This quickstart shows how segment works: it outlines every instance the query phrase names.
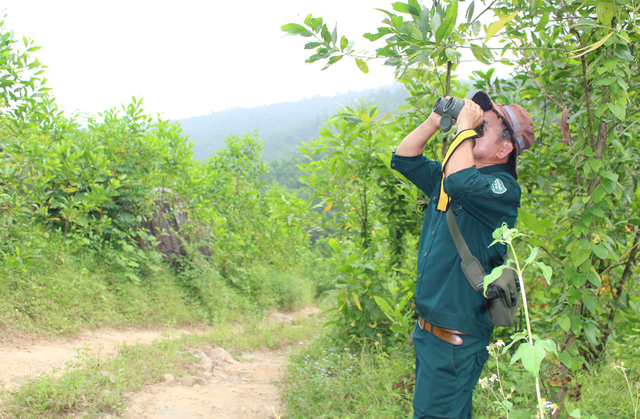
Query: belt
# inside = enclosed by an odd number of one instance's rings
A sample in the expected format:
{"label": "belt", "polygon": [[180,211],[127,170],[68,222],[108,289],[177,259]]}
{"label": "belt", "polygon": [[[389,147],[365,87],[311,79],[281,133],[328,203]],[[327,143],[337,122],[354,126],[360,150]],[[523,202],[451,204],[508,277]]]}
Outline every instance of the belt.
{"label": "belt", "polygon": [[443,328],[433,325],[425,320],[423,318],[419,317],[418,323],[421,328],[426,331],[431,333],[435,336],[447,342],[457,346],[462,344],[463,342],[462,338],[457,335],[466,335],[466,333],[450,329]]}

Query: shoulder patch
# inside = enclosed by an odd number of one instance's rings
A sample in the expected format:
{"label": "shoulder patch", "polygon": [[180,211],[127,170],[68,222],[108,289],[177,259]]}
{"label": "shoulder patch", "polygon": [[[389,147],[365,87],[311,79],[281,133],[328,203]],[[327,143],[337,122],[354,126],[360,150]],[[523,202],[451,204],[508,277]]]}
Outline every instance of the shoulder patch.
{"label": "shoulder patch", "polygon": [[491,183],[490,187],[492,191],[496,194],[504,194],[507,190],[507,189],[503,183],[499,178],[497,178]]}

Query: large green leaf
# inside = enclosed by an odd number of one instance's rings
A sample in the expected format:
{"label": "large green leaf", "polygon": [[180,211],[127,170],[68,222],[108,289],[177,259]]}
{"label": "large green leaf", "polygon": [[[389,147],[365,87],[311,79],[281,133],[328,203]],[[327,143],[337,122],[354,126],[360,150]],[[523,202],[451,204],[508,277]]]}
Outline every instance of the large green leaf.
{"label": "large green leaf", "polygon": [[579,245],[574,245],[571,249],[570,254],[571,258],[571,262],[573,266],[578,267],[587,260],[590,256],[591,251],[581,249]]}
{"label": "large green leaf", "polygon": [[491,23],[487,29],[486,34],[485,43],[490,39],[499,31],[519,13],[516,11],[502,18],[495,22]]}
{"label": "large green leaf", "polygon": [[313,34],[309,31],[303,26],[298,24],[290,23],[291,24],[286,24],[281,27],[281,30],[288,33],[285,35],[300,35],[305,37],[309,37]]}
{"label": "large green leaf", "polygon": [[546,235],[546,230],[538,220],[537,218],[527,211],[519,208],[518,213],[518,219],[528,228],[538,234],[542,235]]}
{"label": "large green leaf", "polygon": [[405,3],[397,2],[396,3],[392,3],[392,8],[397,11],[401,13],[405,13],[410,14],[417,18],[421,17],[420,16],[420,10],[413,6]]}
{"label": "large green leaf", "polygon": [[369,71],[369,69],[367,63],[363,60],[359,58],[355,58],[355,61],[357,66],[363,73],[367,74]]}
{"label": "large green leaf", "polygon": [[457,19],[458,9],[458,0],[452,0],[448,6],[446,10],[446,17],[438,28],[436,32],[436,43],[439,43],[450,35],[455,25]]}
{"label": "large green leaf", "polygon": [[520,359],[525,369],[532,373],[535,377],[539,377],[539,371],[542,360],[546,357],[546,351],[543,347],[531,345],[529,342],[522,342],[511,360],[511,364],[513,364]]}

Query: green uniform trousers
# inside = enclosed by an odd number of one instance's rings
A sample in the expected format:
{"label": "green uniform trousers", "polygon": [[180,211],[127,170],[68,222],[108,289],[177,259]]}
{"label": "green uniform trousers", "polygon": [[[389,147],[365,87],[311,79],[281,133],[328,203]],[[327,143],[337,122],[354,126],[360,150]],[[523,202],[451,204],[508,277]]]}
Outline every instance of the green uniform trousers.
{"label": "green uniform trousers", "polygon": [[484,365],[488,357],[488,352],[486,348],[489,344],[489,339],[482,339],[467,335],[461,335],[464,344],[455,346],[416,326],[413,338],[416,353],[414,407],[414,419],[470,419],[472,410],[472,391],[479,378]]}

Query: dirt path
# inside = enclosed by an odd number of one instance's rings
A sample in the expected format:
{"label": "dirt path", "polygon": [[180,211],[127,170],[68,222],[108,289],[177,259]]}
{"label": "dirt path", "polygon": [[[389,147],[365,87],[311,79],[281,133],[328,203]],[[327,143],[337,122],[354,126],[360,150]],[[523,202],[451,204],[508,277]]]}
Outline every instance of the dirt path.
{"label": "dirt path", "polygon": [[274,382],[279,379],[279,369],[286,359],[286,355],[281,352],[263,352],[244,355],[238,362],[221,348],[208,347],[198,354],[202,360],[200,365],[201,371],[198,377],[188,376],[178,381],[172,376],[165,376],[165,383],[148,386],[138,393],[129,398],[129,406],[122,417],[128,419],[197,419],[201,418],[232,419],[257,419],[276,418],[281,405]]}
{"label": "dirt path", "polygon": [[[288,350],[243,354],[236,360],[222,348],[214,346],[204,346],[194,353],[200,359],[195,376],[176,377],[166,374],[163,383],[146,386],[139,392],[128,397],[128,407],[120,417],[126,419],[195,419],[202,418],[231,419],[278,419],[281,403],[274,383],[279,379],[279,370],[287,358]],[[123,342],[129,344],[148,344],[157,339],[176,339],[182,334],[203,333],[205,329],[131,330],[105,330],[85,332],[80,338],[69,340],[54,340],[24,343],[16,342],[0,345],[0,388],[14,392],[26,379],[55,369],[61,371],[68,362],[76,361],[79,351],[104,356],[116,353]],[[306,308],[291,316],[273,312],[267,321],[291,324],[295,319],[315,317],[320,311],[314,308]]]}
{"label": "dirt path", "polygon": [[171,329],[163,330],[138,330],[134,329],[122,330],[104,329],[106,330],[90,331],[84,332],[80,338],[67,340],[44,340],[34,344],[18,343],[0,346],[0,387],[10,391],[17,389],[27,376],[33,377],[50,371],[54,369],[61,370],[67,362],[74,361],[78,355],[79,351],[85,351],[103,356],[117,352],[117,346],[123,343],[130,344],[148,344],[157,339],[164,338],[176,338],[185,333],[202,333],[202,330]]}

